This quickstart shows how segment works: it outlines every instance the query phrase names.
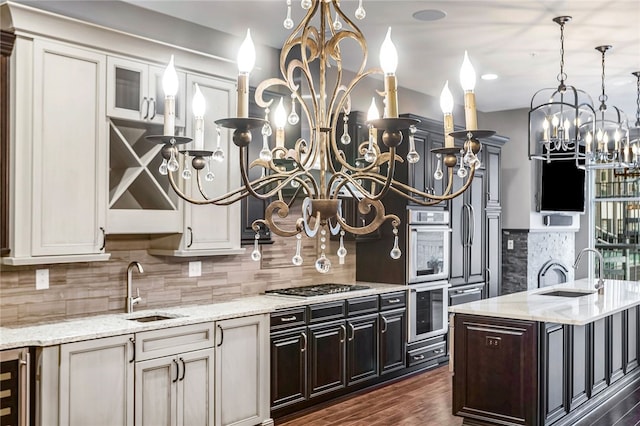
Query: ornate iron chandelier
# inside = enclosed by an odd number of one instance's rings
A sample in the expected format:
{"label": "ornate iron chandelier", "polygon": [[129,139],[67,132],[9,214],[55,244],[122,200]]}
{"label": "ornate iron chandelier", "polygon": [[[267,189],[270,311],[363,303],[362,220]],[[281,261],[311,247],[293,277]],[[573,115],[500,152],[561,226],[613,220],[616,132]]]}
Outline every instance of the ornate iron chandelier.
{"label": "ornate iron chandelier", "polygon": [[585,161],[585,139],[589,133],[594,134],[595,111],[591,97],[585,92],[565,83],[567,79],[567,75],[564,70],[564,25],[572,20],[571,16],[561,16],[553,19],[560,27],[560,71],[557,77],[559,85],[553,88],[542,89],[535,93],[531,101],[531,107],[529,113],[529,158],[550,162],[556,160],[575,160],[577,166],[584,167]]}
{"label": "ornate iron chandelier", "polygon": [[[239,67],[237,117],[216,120],[219,138],[221,128],[233,130],[232,140],[239,149],[241,186],[221,196],[209,197],[204,190],[201,179],[213,180],[209,169],[211,159],[221,160],[225,157],[221,151],[205,151],[202,147],[202,98],[195,92],[193,109],[196,120],[194,148],[184,147],[191,139],[174,135],[172,115],[175,92],[171,86],[173,59],[165,75],[167,80],[164,136],[148,136],[151,141],[162,144],[163,172],[167,174],[171,187],[183,199],[192,204],[228,205],[249,196],[269,200],[263,219],[256,220],[251,226],[257,234],[251,258],[258,261],[261,257],[258,242],[260,227],[265,226],[281,237],[297,237],[297,250],[291,261],[295,265],[303,264],[300,251],[302,235],[319,238],[321,252],[315,263],[316,270],[326,274],[332,265],[325,253],[327,234],[340,235],[339,257],[342,261],[347,254],[342,241],[346,231],[361,236],[375,231],[387,221],[391,222],[395,240],[389,256],[397,260],[401,255],[397,234],[401,220],[398,216],[386,213],[382,199],[391,192],[417,204],[428,206],[459,196],[469,187],[479,163],[477,155],[481,148],[479,139],[493,135],[493,131],[477,129],[474,88],[475,74],[466,54],[460,78],[464,90],[466,130],[454,132],[451,112],[453,101],[446,85],[441,100],[445,121],[445,147],[434,150],[446,167],[447,185],[442,195],[423,191],[393,178],[396,164],[406,161],[396,153],[396,147],[403,142],[403,130],[412,139],[409,129],[417,124],[417,120],[398,117],[397,82],[395,71],[398,59],[389,31],[381,48],[381,68],[365,69],[368,50],[364,35],[341,9],[339,0],[301,0],[301,6],[307,13],[295,28],[291,16],[291,1],[287,0],[287,14],[283,27],[293,30],[282,48],[279,62],[281,77],[267,79],[258,85],[255,92],[256,104],[268,113],[273,101],[264,99],[265,89],[276,87],[290,92],[292,107],[287,121],[293,123],[300,119],[295,109],[297,102],[310,130],[309,139],[299,138],[292,149],[285,147],[282,132],[287,120],[282,98],[276,110],[274,147],[268,144],[273,132],[270,121],[248,116],[249,76],[255,57],[249,30],[238,55]],[[374,111],[368,118],[369,140],[358,145],[358,152],[365,159],[350,165],[340,145],[352,143],[348,135],[336,138],[339,112],[349,113],[352,91],[364,78],[381,73],[384,79],[384,116],[380,119]],[[347,81],[342,68],[341,44],[346,40],[355,41],[363,53],[360,67],[353,78]],[[341,199],[344,195],[355,198],[360,213],[370,213],[371,221],[363,224],[348,224],[342,214]],[[275,219],[289,217],[291,201],[283,193],[290,186],[305,196],[294,226],[287,228]],[[188,158],[194,171],[200,198],[189,197],[176,181],[175,173],[188,180],[191,176]],[[263,147],[258,157],[249,163],[247,153],[252,138],[251,129],[262,129]],[[464,172],[456,174],[465,180],[459,190],[453,192],[454,168],[459,163]],[[263,174],[258,178],[250,181],[247,169],[260,167]],[[366,14],[361,0],[355,12],[356,19],[363,19]],[[405,160],[411,163],[419,161],[419,155],[412,149]],[[184,156],[186,167],[179,173],[180,164],[176,158]],[[464,140],[463,147],[454,147],[454,137]],[[440,174],[436,178],[445,176],[439,163]],[[383,145],[378,145],[378,131]]]}
{"label": "ornate iron chandelier", "polygon": [[637,91],[636,100],[636,111],[635,120],[632,125],[629,125],[628,134],[628,145],[624,152],[625,157],[623,163],[620,168],[615,169],[615,175],[620,176],[627,177],[631,176],[635,177],[640,176],[640,71],[636,71],[632,73],[636,78],[636,87]]}

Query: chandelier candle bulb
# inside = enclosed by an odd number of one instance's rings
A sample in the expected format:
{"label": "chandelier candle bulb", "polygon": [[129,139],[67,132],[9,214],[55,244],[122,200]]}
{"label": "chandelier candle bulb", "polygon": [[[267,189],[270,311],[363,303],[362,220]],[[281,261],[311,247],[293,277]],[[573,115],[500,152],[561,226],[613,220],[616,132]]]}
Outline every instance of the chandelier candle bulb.
{"label": "chandelier candle bulb", "polygon": [[248,29],[244,40],[240,47],[238,54],[238,68],[239,72],[237,82],[237,117],[242,118],[248,118],[249,104],[248,98],[249,94],[249,75],[255,64],[255,48],[250,35],[250,30]]}
{"label": "chandelier candle bulb", "polygon": [[194,146],[196,150],[204,150],[204,127],[205,99],[197,83],[195,85],[195,92],[192,103],[192,108],[195,120],[194,129]]}
{"label": "chandelier candle bulb", "polygon": [[276,148],[284,148],[284,140],[285,134],[284,127],[287,121],[287,117],[283,102],[283,98],[281,97],[280,101],[277,107],[276,107],[274,119],[276,128]]}
{"label": "chandelier candle bulb", "polygon": [[389,27],[384,41],[381,46],[380,53],[380,63],[384,73],[385,97],[385,116],[388,118],[398,118],[397,84],[397,80],[395,74],[398,63],[398,58],[397,51],[391,39],[391,28]]}
{"label": "chandelier candle bulb", "polygon": [[163,135],[167,136],[173,136],[175,133],[175,99],[178,89],[178,79],[174,64],[174,56],[171,55],[170,61],[163,75],[163,88],[165,96],[164,129]]}
{"label": "chandelier candle bulb", "polygon": [[465,51],[463,63],[460,72],[460,79],[461,85],[464,91],[465,122],[466,126],[466,130],[477,130],[477,117],[475,96],[474,91],[476,80],[476,73],[468,57],[467,51]]}
{"label": "chandelier candle bulb", "polygon": [[454,104],[452,94],[448,86],[448,79],[445,84],[441,93],[440,99],[440,103],[441,109],[444,115],[443,119],[444,123],[445,147],[450,148],[454,147],[454,137],[449,134],[454,131],[454,122],[452,113]]}
{"label": "chandelier candle bulb", "polygon": [[545,117],[543,123],[543,141],[548,141],[549,139],[549,122],[548,118]]}

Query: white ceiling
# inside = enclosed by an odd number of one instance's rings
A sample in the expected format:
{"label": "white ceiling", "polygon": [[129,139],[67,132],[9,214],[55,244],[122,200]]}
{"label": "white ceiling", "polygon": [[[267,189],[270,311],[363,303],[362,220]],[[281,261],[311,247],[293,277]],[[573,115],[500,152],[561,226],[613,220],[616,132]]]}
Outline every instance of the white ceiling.
{"label": "white ceiling", "polygon": [[[568,75],[567,83],[588,92],[596,104],[601,91],[601,54],[595,50],[596,46],[607,44],[614,46],[606,55],[606,91],[610,105],[621,107],[631,119],[636,115],[636,78],[630,73],[640,70],[640,0],[462,0],[432,1],[363,0],[366,16],[362,22],[353,18],[358,0],[342,0],[342,8],[365,34],[370,50],[368,66],[378,66],[378,50],[388,26],[392,26],[392,38],[399,52],[400,64],[397,73],[399,85],[438,97],[444,83],[448,79],[455,96],[461,98],[462,92],[458,84],[458,75],[464,52],[468,51],[477,74],[494,73],[500,77],[493,81],[478,80],[476,91],[478,109],[486,112],[529,107],[532,95],[539,89],[557,86],[560,58],[560,27],[551,20],[560,15],[570,15],[574,19],[565,26],[565,70]],[[279,48],[289,33],[282,25],[286,12],[286,0],[176,1],[125,0],[130,3],[236,35],[241,37],[250,27],[254,40]],[[411,14],[422,9],[438,9],[447,13],[444,19],[432,22],[419,22]],[[299,0],[292,0],[292,16],[297,25],[303,14]],[[345,68],[351,68],[346,60]]]}

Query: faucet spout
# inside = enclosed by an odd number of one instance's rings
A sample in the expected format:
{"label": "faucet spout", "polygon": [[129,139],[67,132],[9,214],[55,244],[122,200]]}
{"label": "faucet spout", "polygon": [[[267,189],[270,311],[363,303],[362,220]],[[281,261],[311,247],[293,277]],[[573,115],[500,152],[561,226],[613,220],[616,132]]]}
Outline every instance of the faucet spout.
{"label": "faucet spout", "polygon": [[596,249],[587,247],[580,251],[574,263],[573,268],[576,269],[582,257],[586,253],[591,252],[595,253],[597,257],[599,262],[598,273],[598,280],[595,287],[599,294],[604,294],[604,281],[603,277],[604,261],[602,254]]}
{"label": "faucet spout", "polygon": [[136,268],[139,273],[144,273],[144,269],[140,263],[136,261],[129,263],[127,270],[127,285],[126,312],[129,313],[133,312],[133,307],[142,301],[139,292],[139,288],[137,288],[137,295],[134,297],[132,293],[132,281],[133,269]]}

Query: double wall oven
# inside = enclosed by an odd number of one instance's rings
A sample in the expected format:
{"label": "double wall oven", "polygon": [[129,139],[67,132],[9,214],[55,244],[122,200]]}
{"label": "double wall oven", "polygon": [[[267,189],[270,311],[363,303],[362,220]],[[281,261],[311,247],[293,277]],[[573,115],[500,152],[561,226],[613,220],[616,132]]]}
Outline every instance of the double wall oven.
{"label": "double wall oven", "polygon": [[446,333],[448,325],[447,320],[448,301],[450,245],[449,212],[441,210],[416,209],[408,209],[407,257],[406,280],[409,287],[409,342],[411,343]]}

